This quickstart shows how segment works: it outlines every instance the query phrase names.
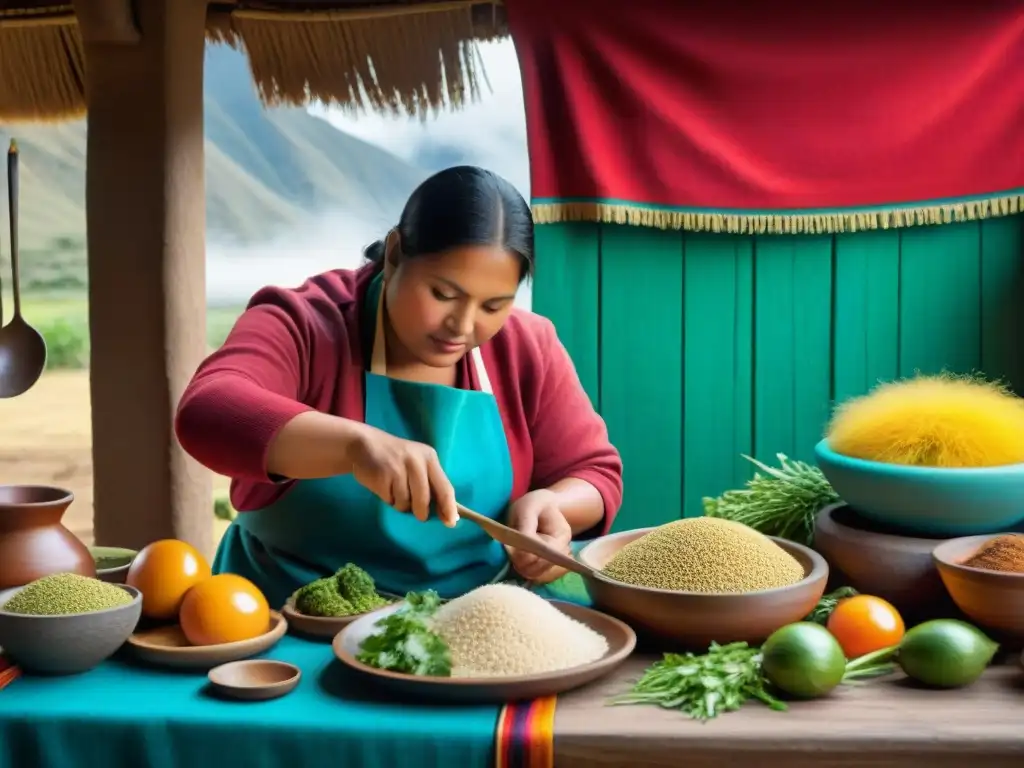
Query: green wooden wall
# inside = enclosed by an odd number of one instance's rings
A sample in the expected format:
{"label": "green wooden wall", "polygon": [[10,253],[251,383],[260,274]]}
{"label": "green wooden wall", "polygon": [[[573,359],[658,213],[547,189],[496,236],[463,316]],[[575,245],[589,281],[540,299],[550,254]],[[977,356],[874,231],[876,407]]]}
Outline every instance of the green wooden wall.
{"label": "green wooden wall", "polygon": [[671,232],[626,226],[574,223],[538,226],[533,309],[553,320],[591,398],[604,417],[625,465],[625,502],[616,529],[634,528],[701,513],[701,498],[741,485],[752,474],[743,453],[771,462],[777,452],[809,461],[833,403],[864,392],[877,381],[922,372],[979,370],[1024,387],[1024,216],[961,224],[825,236],[741,236]]}

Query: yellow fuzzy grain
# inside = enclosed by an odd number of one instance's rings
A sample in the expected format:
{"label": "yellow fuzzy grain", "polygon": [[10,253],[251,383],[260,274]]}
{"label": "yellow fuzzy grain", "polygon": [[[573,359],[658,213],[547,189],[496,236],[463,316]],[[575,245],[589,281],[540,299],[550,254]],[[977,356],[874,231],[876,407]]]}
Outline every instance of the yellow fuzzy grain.
{"label": "yellow fuzzy grain", "polygon": [[976,468],[1024,463],[1024,401],[1002,385],[977,378],[943,375],[923,376],[879,385],[867,395],[849,400],[837,409],[827,430],[828,446],[838,454],[882,463],[951,468]]}

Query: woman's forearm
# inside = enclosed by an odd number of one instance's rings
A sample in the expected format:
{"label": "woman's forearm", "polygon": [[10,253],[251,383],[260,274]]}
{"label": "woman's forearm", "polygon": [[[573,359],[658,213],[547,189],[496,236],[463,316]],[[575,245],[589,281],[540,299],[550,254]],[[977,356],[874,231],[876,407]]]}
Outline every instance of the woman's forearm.
{"label": "woman's forearm", "polygon": [[547,489],[558,497],[558,506],[572,529],[574,535],[588,531],[599,525],[605,517],[604,499],[598,490],[587,481],[576,478],[567,478],[555,483]]}
{"label": "woman's forearm", "polygon": [[355,446],[366,437],[370,428],[360,422],[328,415],[315,410],[297,415],[281,428],[268,447],[266,465],[267,473],[289,479],[315,479],[350,473],[352,469],[352,457]]}

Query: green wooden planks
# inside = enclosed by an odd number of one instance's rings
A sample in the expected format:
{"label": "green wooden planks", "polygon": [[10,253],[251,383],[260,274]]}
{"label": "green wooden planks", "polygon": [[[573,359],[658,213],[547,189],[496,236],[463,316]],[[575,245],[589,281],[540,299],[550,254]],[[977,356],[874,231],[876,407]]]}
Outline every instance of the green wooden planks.
{"label": "green wooden planks", "polygon": [[537,227],[535,235],[536,265],[533,287],[532,310],[551,319],[574,363],[581,381],[595,407],[600,409],[599,334],[600,298],[599,277],[599,225],[588,223],[565,223]]}
{"label": "green wooden planks", "polygon": [[617,530],[662,524],[682,515],[683,421],[683,254],[681,233],[610,225],[601,228],[601,406],[612,440],[616,443],[623,457],[625,493],[623,509],[616,523]]}
{"label": "green wooden planks", "polygon": [[986,375],[1011,383],[1020,394],[1024,391],[1024,310],[1021,306],[1024,287],[1024,217],[1003,217],[980,222],[981,294],[983,298],[981,310],[980,368]]}
{"label": "green wooden planks", "polygon": [[947,370],[966,372],[979,369],[981,361],[981,335],[980,226],[976,221],[938,226],[925,226],[908,228],[900,232],[899,371],[900,376],[911,376],[917,372],[932,374]]}
{"label": "green wooden planks", "polygon": [[685,516],[702,515],[702,497],[717,495],[742,483],[750,466],[740,455],[751,453],[752,243],[747,237],[689,233],[684,239],[684,383],[683,509]]}
{"label": "green wooden planks", "polygon": [[808,459],[829,411],[831,378],[832,238],[811,236],[766,236],[756,238],[754,248],[754,380],[753,447],[756,458],[769,463],[779,451],[793,458]]}
{"label": "green wooden planks", "polygon": [[834,403],[865,393],[877,382],[916,372],[982,370],[1024,388],[1024,239],[1024,215],[947,226],[844,234],[833,237],[752,237],[668,232],[633,227],[574,223],[537,227],[538,273],[534,288],[534,308],[554,321],[595,404],[601,409],[625,463],[625,501],[616,530],[654,525],[701,512],[701,499],[743,484],[753,469],[739,454],[750,453],[770,463],[777,452],[808,459]]}
{"label": "green wooden planks", "polygon": [[880,381],[894,379],[898,374],[900,252],[900,236],[898,230],[840,234],[835,237],[835,258],[833,324],[833,401],[840,402],[867,392]]}

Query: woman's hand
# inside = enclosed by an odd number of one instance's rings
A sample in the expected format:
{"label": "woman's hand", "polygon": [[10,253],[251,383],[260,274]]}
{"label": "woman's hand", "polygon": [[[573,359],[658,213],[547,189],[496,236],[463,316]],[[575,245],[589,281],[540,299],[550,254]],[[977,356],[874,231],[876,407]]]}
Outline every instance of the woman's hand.
{"label": "woman's hand", "polygon": [[358,482],[398,511],[411,511],[418,520],[426,521],[430,514],[430,503],[434,502],[438,518],[448,527],[453,527],[458,521],[454,489],[441,467],[436,451],[428,445],[395,437],[377,429],[368,427],[351,448],[352,474]]}
{"label": "woman's hand", "polygon": [[[509,525],[521,533],[539,538],[555,549],[571,555],[572,528],[559,508],[557,494],[548,490],[537,490],[526,494],[511,504],[509,510]],[[532,554],[517,550],[509,550],[509,555],[514,569],[524,578],[532,582],[544,584],[556,580],[566,573],[565,569],[555,566]]]}

